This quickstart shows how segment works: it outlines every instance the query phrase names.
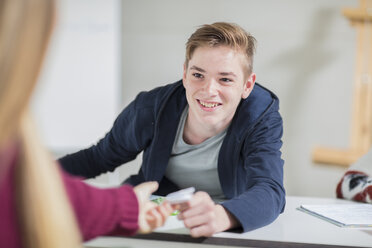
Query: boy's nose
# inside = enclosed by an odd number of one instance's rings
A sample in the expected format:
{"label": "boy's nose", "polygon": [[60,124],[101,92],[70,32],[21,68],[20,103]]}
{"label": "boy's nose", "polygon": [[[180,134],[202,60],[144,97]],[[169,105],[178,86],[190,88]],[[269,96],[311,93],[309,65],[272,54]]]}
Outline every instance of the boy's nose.
{"label": "boy's nose", "polygon": [[206,81],[206,83],[204,89],[206,92],[212,95],[214,95],[218,92],[217,91],[218,82],[217,82],[213,79]]}

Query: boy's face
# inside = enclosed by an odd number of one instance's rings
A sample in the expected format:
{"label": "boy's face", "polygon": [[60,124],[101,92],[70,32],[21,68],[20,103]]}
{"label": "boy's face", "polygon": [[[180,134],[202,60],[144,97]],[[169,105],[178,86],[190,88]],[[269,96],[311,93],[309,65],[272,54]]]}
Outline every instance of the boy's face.
{"label": "boy's face", "polygon": [[196,49],[188,63],[188,67],[184,66],[183,83],[186,90],[186,95],[189,106],[189,116],[190,120],[199,122],[199,124],[206,125],[219,129],[226,127],[231,121],[239,104],[241,99],[248,97],[253,88],[256,76],[254,73],[247,75],[246,68],[247,61],[245,55],[241,52],[232,49],[226,46],[218,46],[216,47],[200,47]]}

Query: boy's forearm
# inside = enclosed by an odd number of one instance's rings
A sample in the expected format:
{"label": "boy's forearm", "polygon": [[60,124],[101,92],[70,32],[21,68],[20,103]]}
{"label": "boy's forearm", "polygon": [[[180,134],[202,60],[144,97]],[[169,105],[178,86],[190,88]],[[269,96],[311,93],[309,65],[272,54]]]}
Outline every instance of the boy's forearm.
{"label": "boy's forearm", "polygon": [[217,220],[217,232],[220,232],[228,230],[234,228],[239,227],[240,224],[238,220],[227,210],[221,205],[217,204],[215,207],[215,211]]}

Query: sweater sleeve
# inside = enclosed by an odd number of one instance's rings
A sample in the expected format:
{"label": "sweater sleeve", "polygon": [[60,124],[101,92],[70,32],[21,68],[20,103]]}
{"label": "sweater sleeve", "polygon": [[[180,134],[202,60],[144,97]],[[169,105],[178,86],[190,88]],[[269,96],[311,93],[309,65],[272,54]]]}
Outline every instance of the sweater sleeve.
{"label": "sweater sleeve", "polygon": [[371,150],[350,167],[345,173],[339,182],[336,188],[336,193],[337,197],[345,199],[359,201],[363,202],[372,203],[372,148]]}
{"label": "sweater sleeve", "polygon": [[102,189],[93,187],[85,183],[79,178],[71,176],[65,173],[62,173],[63,181],[80,229],[84,240],[85,241],[101,235],[123,235],[125,236],[134,235],[138,229],[138,202],[135,194],[131,186],[125,185],[118,188]]}
{"label": "sweater sleeve", "polygon": [[151,140],[153,133],[153,126],[154,122],[153,107],[143,104],[143,99],[148,97],[146,92],[138,95],[136,99],[129,104],[119,115],[116,119],[110,131],[96,144],[90,147],[65,156],[58,160],[64,170],[73,175],[80,176],[86,178],[92,178],[108,171],[113,171],[119,166],[136,158],[137,155],[144,150]]}
{"label": "sweater sleeve", "polygon": [[269,114],[257,124],[253,132],[249,136],[242,150],[244,157],[244,168],[247,178],[244,192],[236,197],[223,203],[224,207],[237,218],[245,232],[253,230],[273,222],[284,209],[285,203],[285,191],[283,185],[283,163],[280,150],[282,143],[281,139],[283,130],[282,118],[277,110]]}
{"label": "sweater sleeve", "polygon": [[133,102],[123,110],[116,119],[110,131],[94,145],[87,148],[65,156],[59,159],[60,164],[64,170],[73,175],[88,178],[92,178],[106,172],[115,170],[115,168],[128,161],[135,159],[140,150],[134,149],[135,140],[131,140],[136,137],[132,135],[127,135],[127,131],[130,134],[135,133],[135,126],[134,126],[136,111],[134,111],[135,106],[135,102]]}

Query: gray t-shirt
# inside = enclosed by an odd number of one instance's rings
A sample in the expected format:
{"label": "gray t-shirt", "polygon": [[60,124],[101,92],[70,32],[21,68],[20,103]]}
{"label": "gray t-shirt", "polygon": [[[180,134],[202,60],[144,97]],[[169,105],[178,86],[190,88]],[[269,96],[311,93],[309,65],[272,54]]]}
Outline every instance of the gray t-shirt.
{"label": "gray t-shirt", "polygon": [[223,131],[199,144],[195,145],[190,145],[184,142],[183,137],[184,127],[188,113],[188,105],[183,112],[179,123],[169,162],[166,171],[166,177],[178,185],[180,188],[195,187],[197,191],[205,191],[211,196],[214,201],[219,202],[225,200],[225,197],[222,191],[218,174],[217,168],[219,151],[226,133],[227,128]]}

